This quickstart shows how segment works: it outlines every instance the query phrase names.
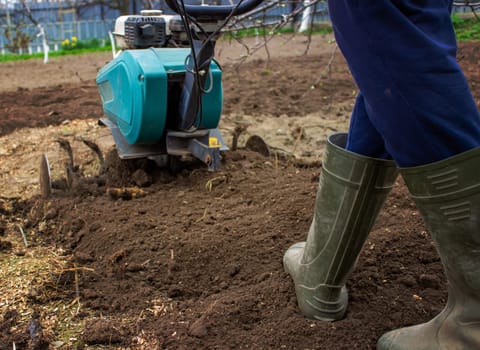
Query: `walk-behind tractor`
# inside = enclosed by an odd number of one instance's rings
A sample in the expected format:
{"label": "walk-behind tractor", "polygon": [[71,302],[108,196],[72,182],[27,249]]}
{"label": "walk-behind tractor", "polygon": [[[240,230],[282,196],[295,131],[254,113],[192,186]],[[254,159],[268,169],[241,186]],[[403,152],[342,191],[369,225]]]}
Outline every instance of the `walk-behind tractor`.
{"label": "walk-behind tractor", "polygon": [[[179,157],[192,156],[204,162],[211,171],[219,169],[221,157],[220,152],[227,149],[218,129],[223,103],[221,68],[214,58],[214,49],[221,30],[233,16],[249,12],[264,0],[240,0],[236,5],[188,5],[182,0],[165,0],[167,4],[178,15],[164,15],[159,11],[144,11],[141,15],[121,16],[116,22],[113,42],[119,50],[114,49],[114,59],[99,71],[96,80],[100,93],[106,118],[101,118],[100,122],[111,129],[119,157],[123,159],[147,158],[176,170]],[[65,179],[52,181],[49,164],[46,154],[42,154],[40,165],[40,190],[43,197],[49,197],[52,188],[71,189],[80,183],[102,183],[105,169],[103,154],[96,143],[82,138],[83,142],[97,154],[101,167],[100,174],[92,178],[82,178],[82,170],[75,164],[71,145],[65,138],[56,140],[68,156]]]}
{"label": "walk-behind tractor", "polygon": [[118,153],[121,159],[167,157],[171,159],[189,155],[199,159],[207,165],[210,171],[220,168],[220,152],[227,149],[218,129],[223,101],[221,68],[214,58],[215,43],[221,30],[232,16],[248,12],[264,0],[241,0],[235,5],[187,5],[181,0],[165,0],[169,7],[179,15],[174,16],[148,11],[141,15],[123,16],[117,20],[114,34],[120,51],[97,75],[97,81],[106,117],[100,120],[111,129]]}

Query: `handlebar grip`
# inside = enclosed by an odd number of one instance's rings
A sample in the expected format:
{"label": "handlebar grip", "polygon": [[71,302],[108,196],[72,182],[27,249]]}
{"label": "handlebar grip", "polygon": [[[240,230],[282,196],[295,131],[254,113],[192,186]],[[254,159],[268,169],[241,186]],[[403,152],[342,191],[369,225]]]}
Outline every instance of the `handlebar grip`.
{"label": "handlebar grip", "polygon": [[[241,5],[237,7],[234,5],[193,5],[185,4],[185,9],[187,14],[197,19],[216,20],[221,20],[227,18],[231,13],[234,9],[233,15],[239,15],[248,12],[256,7],[265,0],[245,0]],[[174,11],[178,13],[179,11],[178,4],[178,0],[166,0],[166,4]]]}

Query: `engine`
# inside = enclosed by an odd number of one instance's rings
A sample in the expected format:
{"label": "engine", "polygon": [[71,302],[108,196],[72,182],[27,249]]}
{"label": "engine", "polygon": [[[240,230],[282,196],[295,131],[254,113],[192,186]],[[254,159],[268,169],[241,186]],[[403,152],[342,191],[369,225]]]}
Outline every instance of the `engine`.
{"label": "engine", "polygon": [[176,47],[183,47],[188,45],[188,42],[183,23],[179,15],[164,15],[160,10],[143,10],[140,15],[136,15],[120,16],[116,21],[114,34],[116,42],[116,46],[120,49],[145,49],[151,47],[159,48],[171,46]]}

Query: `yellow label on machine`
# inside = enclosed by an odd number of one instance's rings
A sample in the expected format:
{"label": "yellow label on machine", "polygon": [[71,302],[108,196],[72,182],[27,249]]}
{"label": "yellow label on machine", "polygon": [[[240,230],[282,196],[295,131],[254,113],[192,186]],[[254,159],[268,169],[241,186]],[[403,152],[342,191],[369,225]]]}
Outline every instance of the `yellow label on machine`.
{"label": "yellow label on machine", "polygon": [[221,144],[218,138],[216,137],[209,137],[209,147],[212,148],[220,148],[221,146]]}

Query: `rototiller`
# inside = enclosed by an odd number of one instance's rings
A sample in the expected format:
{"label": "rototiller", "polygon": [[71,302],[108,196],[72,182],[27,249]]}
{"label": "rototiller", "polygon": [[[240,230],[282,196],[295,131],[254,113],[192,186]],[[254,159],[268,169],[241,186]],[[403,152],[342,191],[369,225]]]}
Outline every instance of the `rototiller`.
{"label": "rototiller", "polygon": [[220,168],[220,152],[227,149],[218,129],[223,103],[221,68],[214,58],[214,47],[221,30],[232,16],[248,12],[264,0],[241,0],[235,5],[187,5],[181,0],[166,0],[167,5],[179,15],[164,15],[159,11],[144,11],[142,15],[122,16],[117,19],[114,33],[118,47],[122,49],[98,74],[96,80],[101,95],[104,111],[107,117],[100,120],[111,129],[120,159],[124,159],[166,156],[174,159],[186,155],[190,155],[204,162],[210,171]]}

